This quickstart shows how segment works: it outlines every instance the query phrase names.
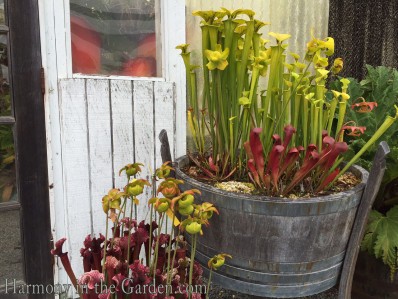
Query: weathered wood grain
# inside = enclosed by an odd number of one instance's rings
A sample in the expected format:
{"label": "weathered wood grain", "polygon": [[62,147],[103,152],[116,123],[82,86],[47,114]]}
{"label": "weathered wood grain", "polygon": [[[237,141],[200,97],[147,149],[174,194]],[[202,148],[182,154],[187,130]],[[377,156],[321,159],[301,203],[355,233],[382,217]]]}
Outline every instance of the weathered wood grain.
{"label": "weathered wood grain", "polygon": [[[165,127],[169,132],[171,148],[175,148],[175,98],[173,84],[166,82],[96,79],[66,79],[59,82],[59,92],[60,96],[59,105],[62,158],[62,182],[64,187],[62,195],[63,203],[56,202],[57,209],[63,211],[65,222],[64,227],[68,241],[68,249],[74,270],[78,276],[83,272],[79,250],[86,235],[92,233],[98,236],[99,232],[105,234],[105,215],[102,210],[101,199],[112,187],[123,188],[127,182],[124,175],[119,177],[118,172],[127,163],[140,162],[144,164],[143,170],[139,177],[150,180],[155,168],[162,164],[160,152],[160,143],[155,136]],[[147,200],[152,196],[151,188],[147,188],[146,193],[139,197],[138,220],[148,218]],[[66,282],[64,276],[60,276],[61,282]],[[59,218],[56,223],[61,223]]]}
{"label": "weathered wood grain", "polygon": [[377,195],[386,167],[386,161],[385,159],[390,150],[386,142],[381,142],[374,158],[369,176],[368,183],[366,186],[360,205],[359,205],[353,228],[351,234],[348,245],[341,275],[338,299],[351,299],[352,280],[354,275],[356,262],[357,260],[360,247],[365,231],[368,218],[374,201]]}
{"label": "weathered wood grain", "polygon": [[[146,179],[151,182],[151,177],[154,173],[155,167],[155,149],[154,126],[154,87],[152,82],[138,81],[133,82],[133,91],[134,113],[133,117],[135,148],[135,162],[139,162],[145,164],[139,177]],[[145,219],[148,209],[146,202],[151,196],[151,188],[146,188],[144,194],[140,197],[141,203],[138,207],[138,219]]]}
{"label": "weathered wood grain", "polygon": [[92,225],[92,233],[97,236],[101,233],[105,234],[105,228],[106,216],[103,211],[101,203],[102,198],[113,187],[112,139],[111,118],[110,108],[109,89],[109,80],[100,80],[88,79],[86,83],[87,115],[87,125],[88,129],[87,133],[89,160],[90,188],[90,193]]}
{"label": "weathered wood grain", "polygon": [[85,80],[81,79],[61,80],[59,84],[59,99],[63,171],[64,200],[64,207],[66,218],[66,227],[68,242],[67,244],[72,266],[76,273],[83,273],[82,264],[80,257],[79,250],[86,235],[92,232],[90,187],[88,141],[87,136],[88,130],[86,101],[85,94]]}
{"label": "weathered wood grain", "polygon": [[133,122],[133,102],[132,83],[131,81],[111,80],[111,101],[112,123],[113,149],[114,179],[114,184],[116,188],[121,188],[125,186],[127,182],[125,174],[119,175],[119,170],[129,163],[134,163],[134,151]]}
{"label": "weathered wood grain", "polygon": [[[163,163],[160,150],[161,146],[161,142],[157,137],[163,129],[169,132],[170,136],[175,136],[175,104],[174,99],[173,84],[168,82],[154,82],[154,96],[155,110],[154,114],[155,118],[155,135],[156,145],[155,149],[156,167],[158,167]],[[169,161],[174,161],[175,157],[175,150],[174,138],[169,138],[169,145],[171,156],[171,160]]]}

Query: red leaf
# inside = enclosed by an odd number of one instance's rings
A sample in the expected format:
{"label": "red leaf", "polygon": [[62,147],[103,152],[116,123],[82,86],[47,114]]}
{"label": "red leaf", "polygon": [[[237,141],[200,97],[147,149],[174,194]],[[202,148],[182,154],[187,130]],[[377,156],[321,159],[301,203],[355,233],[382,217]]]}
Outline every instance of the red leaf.
{"label": "red leaf", "polygon": [[309,144],[307,148],[306,153],[304,160],[305,161],[307,160],[311,157],[311,153],[315,150],[317,150],[317,146],[314,144]]}
{"label": "red leaf", "polygon": [[[298,184],[306,177],[308,176],[310,172],[314,169],[316,165],[319,160],[320,155],[315,150],[309,151],[307,148],[307,154],[308,158],[306,158],[302,166],[296,173],[291,182],[286,188],[283,193],[283,196],[287,194]],[[310,144],[309,147],[311,146]]]}
{"label": "red leaf", "polygon": [[272,134],[272,138],[274,141],[274,145],[282,145],[281,138],[278,134],[274,134],[273,136]]}
{"label": "red leaf", "polygon": [[343,142],[335,142],[331,147],[330,151],[326,154],[322,156],[322,162],[321,160],[319,164],[324,166],[323,167],[324,171],[328,171],[332,166],[339,155],[347,151],[348,147],[347,143]]}
{"label": "red leaf", "polygon": [[299,151],[297,148],[293,148],[291,149],[290,149],[286,156],[284,160],[284,162],[281,168],[279,176],[280,175],[281,175],[296,162],[299,157]]}
{"label": "red leaf", "polygon": [[284,152],[285,148],[284,146],[280,145],[274,145],[270,153],[266,173],[270,173],[274,187],[278,190],[278,186],[277,182],[279,177],[279,167],[281,159],[282,153]]}
{"label": "red leaf", "polygon": [[212,157],[209,157],[209,165],[210,169],[217,173],[219,172],[219,168],[214,162]]}
{"label": "red leaf", "polygon": [[254,161],[253,159],[249,159],[247,163],[247,166],[252,175],[253,180],[258,186],[262,186],[261,185],[259,178],[259,175],[257,171],[255,166]]}
{"label": "red leaf", "polygon": [[318,187],[315,192],[317,193],[324,190],[324,188],[328,186],[336,177],[339,173],[340,171],[341,170],[337,168],[324,179]]}
{"label": "red leaf", "polygon": [[325,135],[327,136],[323,137],[322,147],[323,151],[326,147],[329,147],[335,143],[335,139],[329,136],[329,135]]}
{"label": "red leaf", "polygon": [[284,137],[283,146],[285,147],[285,151],[286,150],[289,144],[294,133],[296,133],[296,129],[291,125],[290,124],[286,126],[285,125],[284,132]]}
{"label": "red leaf", "polygon": [[249,141],[245,141],[243,145],[247,155],[248,159],[254,159],[254,158],[253,154],[251,150]]}
{"label": "red leaf", "polygon": [[264,171],[265,163],[264,158],[263,147],[259,136],[262,130],[261,128],[255,128],[251,131],[249,139],[250,146],[255,164],[258,173],[262,178]]}

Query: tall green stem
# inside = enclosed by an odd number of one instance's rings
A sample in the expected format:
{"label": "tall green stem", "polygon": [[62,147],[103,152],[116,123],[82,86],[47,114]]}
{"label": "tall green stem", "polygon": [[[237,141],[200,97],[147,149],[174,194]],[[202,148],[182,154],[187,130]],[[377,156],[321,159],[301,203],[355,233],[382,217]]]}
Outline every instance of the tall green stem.
{"label": "tall green stem", "polygon": [[106,227],[105,236],[104,251],[102,263],[103,263],[102,268],[102,273],[105,274],[105,268],[106,254],[108,235],[109,220],[108,213],[106,215]]}
{"label": "tall green stem", "polygon": [[212,275],[212,269],[210,269],[208,281],[206,293],[206,299],[209,299],[209,295],[211,283]]}
{"label": "tall green stem", "polygon": [[[172,272],[171,274],[174,265],[174,261],[172,265],[170,262],[171,262],[171,252],[172,240],[174,236],[174,229],[175,213],[173,212],[172,224],[172,228],[170,234],[169,242],[168,247],[168,254],[167,273],[167,285],[169,285],[171,284],[172,276]],[[167,287],[167,291],[166,295],[168,296],[169,294],[169,290]],[[176,247],[175,250],[176,252]]]}
{"label": "tall green stem", "polygon": [[193,288],[192,284],[193,274],[193,270],[195,257],[197,240],[197,234],[194,234],[192,237],[192,242],[191,253],[190,262],[189,281],[189,299],[193,298],[192,297],[192,292]]}
{"label": "tall green stem", "polygon": [[[128,240],[127,257],[127,264],[129,264],[130,258],[130,250],[131,234],[131,227],[129,227]],[[130,214],[129,221],[131,222],[132,217],[133,213],[133,206],[135,205],[134,202],[134,197],[132,197],[131,205],[130,210]]]}

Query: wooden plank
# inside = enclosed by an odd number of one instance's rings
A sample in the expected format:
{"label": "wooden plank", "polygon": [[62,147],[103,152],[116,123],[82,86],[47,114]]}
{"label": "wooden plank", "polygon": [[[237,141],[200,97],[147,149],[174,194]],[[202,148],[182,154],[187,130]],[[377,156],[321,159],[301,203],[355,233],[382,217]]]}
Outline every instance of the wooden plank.
{"label": "wooden plank", "polygon": [[71,51],[70,28],[69,1],[70,0],[60,0],[58,1],[54,1],[53,6],[53,14],[51,14],[47,17],[55,19],[54,20],[55,35],[54,37],[56,41],[55,45],[56,47],[57,70],[59,78],[70,78],[72,74],[72,62]]}
{"label": "wooden plank", "polygon": [[119,170],[129,163],[134,163],[134,149],[133,126],[133,105],[132,82],[130,81],[111,80],[111,101],[113,145],[114,182],[114,186],[117,188],[121,188],[125,186],[127,182],[125,175],[119,176]]}
{"label": "wooden plank", "polygon": [[391,151],[385,141],[380,143],[380,144],[373,161],[367,184],[365,188],[361,202],[358,208],[357,214],[349,241],[341,275],[338,299],[344,299],[351,298],[352,280],[354,275],[356,262],[357,260],[361,242],[364,236],[367,222],[372,206],[376,197],[386,169],[386,155]]}
{"label": "wooden plank", "polygon": [[[51,219],[51,224],[53,239],[56,240],[66,236],[66,216],[63,187],[62,156],[59,103],[58,92],[58,80],[57,57],[55,28],[54,11],[54,1],[38,0],[40,16],[39,15],[41,37],[42,65],[45,71],[45,83],[46,89],[44,98],[46,117],[47,149],[49,180],[49,185],[54,186],[49,191]],[[58,282],[67,283],[67,276],[65,271],[59,271],[57,259],[54,268],[54,283]]]}
{"label": "wooden plank", "polygon": [[[133,117],[135,154],[135,162],[139,162],[144,164],[140,177],[151,181],[151,175],[153,174],[155,167],[154,160],[155,162],[154,117],[154,107],[153,103],[154,99],[153,91],[154,93],[153,83],[149,81],[133,81],[133,91],[134,113]],[[146,192],[140,197],[141,203],[138,207],[138,219],[145,219],[148,209],[146,202],[151,196],[151,188],[145,188]]]}
{"label": "wooden plank", "polygon": [[163,163],[160,150],[161,146],[161,143],[158,137],[163,129],[167,131],[168,135],[170,151],[172,160],[175,160],[174,154],[175,118],[175,112],[174,91],[174,87],[172,83],[166,82],[154,82],[154,103],[155,107],[154,111],[155,123],[155,141],[156,139],[155,147],[155,164],[156,168],[161,166],[162,162]]}
{"label": "wooden plank", "polygon": [[[179,51],[174,48],[178,45],[185,43],[185,26],[181,26],[181,24],[185,24],[185,0],[170,0],[166,1],[162,1],[162,19],[165,30],[163,30],[164,35],[162,48],[164,60],[163,66],[164,66],[163,74],[167,82],[175,82],[176,90],[175,89],[176,101],[176,127],[175,142],[175,156],[179,157],[186,154],[186,93],[185,68],[182,60],[179,54]],[[171,136],[169,134],[169,141],[171,140]]]}
{"label": "wooden plank", "polygon": [[88,131],[87,112],[85,93],[85,81],[82,79],[71,79],[67,80],[61,80],[59,84],[59,91],[60,95],[59,100],[61,131],[64,194],[65,202],[64,209],[66,217],[66,236],[68,239],[68,247],[66,251],[70,253],[72,267],[76,273],[83,273],[82,263],[80,257],[79,251],[86,235],[91,233],[91,221],[90,217],[91,209],[90,195],[89,166],[88,140],[87,135]]}
{"label": "wooden plank", "polygon": [[109,80],[98,80],[90,79],[86,81],[88,140],[89,169],[90,175],[90,193],[92,225],[92,232],[98,236],[100,232],[105,235],[105,229],[106,217],[102,209],[101,200],[113,186],[113,180],[112,145],[111,113],[109,93]]}

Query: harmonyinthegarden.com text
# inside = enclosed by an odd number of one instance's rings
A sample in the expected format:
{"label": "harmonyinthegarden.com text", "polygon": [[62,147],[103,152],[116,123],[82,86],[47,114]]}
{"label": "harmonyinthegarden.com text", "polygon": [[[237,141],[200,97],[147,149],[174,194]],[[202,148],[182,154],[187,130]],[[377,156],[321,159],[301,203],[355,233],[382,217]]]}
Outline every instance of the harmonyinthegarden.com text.
{"label": "harmonyinthegarden.com text", "polygon": [[[134,281],[130,278],[125,278],[120,285],[120,290],[117,291],[115,285],[108,286],[104,283],[94,284],[94,288],[89,289],[88,285],[78,285],[81,294],[87,294],[90,292],[94,292],[97,294],[115,294],[119,291],[127,295],[132,294],[161,294],[170,293],[181,294],[190,292],[192,293],[207,294],[207,285],[183,286],[177,286],[176,288],[170,285],[137,285],[132,287],[128,285]],[[19,284],[16,279],[5,279],[3,294],[29,294],[33,295],[48,294],[59,294],[68,293],[74,286],[70,284]]]}

